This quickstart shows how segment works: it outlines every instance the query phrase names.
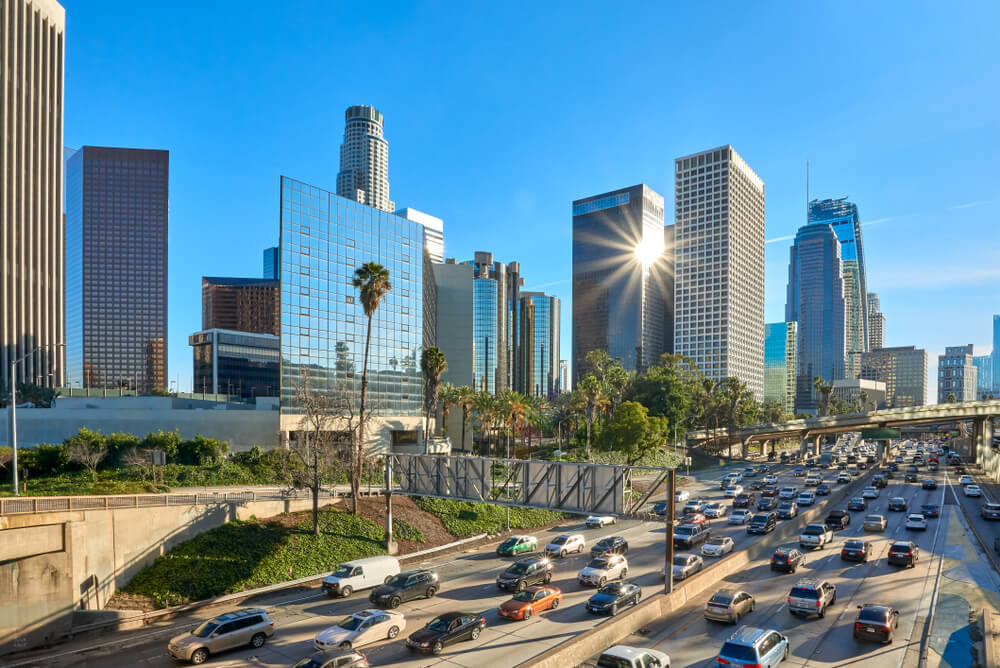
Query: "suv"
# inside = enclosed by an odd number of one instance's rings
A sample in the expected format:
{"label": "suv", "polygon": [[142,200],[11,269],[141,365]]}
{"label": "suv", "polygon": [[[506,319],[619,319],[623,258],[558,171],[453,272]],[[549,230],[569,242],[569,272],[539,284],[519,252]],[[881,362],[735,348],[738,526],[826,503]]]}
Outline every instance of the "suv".
{"label": "suv", "polygon": [[820,618],[824,617],[827,609],[836,602],[836,587],[830,581],[802,579],[792,589],[787,599],[788,609],[791,614],[817,614]]}
{"label": "suv", "polygon": [[749,508],[756,501],[756,495],[752,492],[744,492],[736,495],[732,503],[733,508]]}
{"label": "suv", "polygon": [[907,500],[903,497],[894,497],[890,499],[888,506],[888,511],[897,511],[906,512],[908,509],[908,504]]}
{"label": "suv", "polygon": [[746,529],[747,534],[766,534],[771,532],[776,528],[777,522],[777,516],[775,512],[771,511],[766,513],[758,513],[752,517]]}
{"label": "suv", "polygon": [[570,552],[583,552],[585,545],[585,540],[582,534],[563,534],[554,538],[545,548],[545,554],[548,556],[557,556],[564,557]]}
{"label": "suv", "polygon": [[987,502],[981,506],[981,515],[984,520],[1000,519],[1000,504]]}
{"label": "suv", "polygon": [[248,645],[257,648],[263,647],[268,637],[274,634],[274,623],[263,608],[252,608],[224,614],[205,621],[192,631],[172,638],[168,644],[168,653],[175,659],[186,661],[196,664],[202,664],[212,655],[224,650]]}
{"label": "suv", "polygon": [[427,569],[414,570],[402,572],[390,579],[384,584],[374,588],[369,595],[369,599],[372,604],[381,607],[397,608],[401,603],[420,598],[432,598],[439,589],[439,577],[434,571]]}
{"label": "suv", "polygon": [[788,638],[777,631],[748,626],[743,626],[727,639],[720,650],[716,660],[716,665],[748,665],[775,666],[789,655],[789,643]]}
{"label": "suv", "polygon": [[884,643],[891,643],[894,638],[894,632],[898,625],[899,612],[893,607],[880,605],[867,604],[858,606],[859,612],[853,626],[853,636],[855,640],[877,640]]}
{"label": "suv", "polygon": [[890,547],[887,556],[887,563],[891,565],[900,565],[910,567],[914,567],[919,558],[919,550],[913,541],[894,541]]}
{"label": "suv", "polygon": [[778,506],[778,502],[776,498],[772,496],[773,497],[761,497],[758,501],[756,506],[758,511],[767,511],[776,509]]}
{"label": "suv", "polygon": [[805,555],[797,549],[791,548],[778,548],[774,553],[770,561],[770,570],[794,573],[796,569],[804,563],[805,559]]}
{"label": "suv", "polygon": [[496,578],[497,585],[500,589],[522,591],[531,585],[542,584],[547,584],[551,581],[554,567],[551,561],[546,557],[533,557],[520,560],[512,564]]}
{"label": "suv", "polygon": [[831,510],[828,514],[824,522],[829,527],[834,530],[838,530],[846,528],[850,523],[851,518],[849,512],[842,510]]}
{"label": "suv", "polygon": [[697,544],[702,542],[707,539],[710,533],[706,525],[683,524],[674,529],[673,539],[674,545],[678,547],[690,548]]}
{"label": "suv", "polygon": [[601,555],[616,554],[624,555],[628,552],[629,546],[627,541],[624,537],[618,536],[604,537],[594,545],[591,550],[591,556],[596,557]]}

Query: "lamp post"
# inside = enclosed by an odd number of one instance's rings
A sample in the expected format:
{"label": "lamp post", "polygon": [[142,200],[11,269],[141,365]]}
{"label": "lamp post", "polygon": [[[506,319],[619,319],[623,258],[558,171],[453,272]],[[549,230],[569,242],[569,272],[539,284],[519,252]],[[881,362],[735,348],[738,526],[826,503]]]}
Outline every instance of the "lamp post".
{"label": "lamp post", "polygon": [[17,431],[16,420],[16,367],[17,365],[38,352],[49,347],[65,347],[64,343],[51,344],[53,345],[40,346],[26,353],[19,358],[11,362],[9,379],[11,390],[10,423],[12,456],[12,478],[14,495],[19,497],[18,462]]}

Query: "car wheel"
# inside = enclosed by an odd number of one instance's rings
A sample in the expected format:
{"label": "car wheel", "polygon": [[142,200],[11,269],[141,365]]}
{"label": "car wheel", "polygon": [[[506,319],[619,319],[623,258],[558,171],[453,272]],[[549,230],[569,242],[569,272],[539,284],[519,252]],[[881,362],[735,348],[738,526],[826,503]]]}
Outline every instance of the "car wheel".
{"label": "car wheel", "polygon": [[393,609],[398,608],[401,603],[401,599],[397,596],[393,596],[389,601],[389,607]]}
{"label": "car wheel", "polygon": [[472,630],[471,637],[472,640],[477,640],[481,633],[481,628],[477,626]]}
{"label": "car wheel", "polygon": [[817,614],[819,618],[824,618],[826,610],[825,607],[821,607]]}
{"label": "car wheel", "polygon": [[527,620],[531,617],[532,613],[532,611],[530,607],[529,607],[524,610],[522,618],[523,620]]}
{"label": "car wheel", "polygon": [[526,581],[522,580],[519,580],[516,586],[517,591],[522,591],[526,589],[527,585]]}
{"label": "car wheel", "polygon": [[607,582],[607,578],[603,576],[602,575],[599,579],[598,584],[599,587],[603,587],[606,583]]}
{"label": "car wheel", "polygon": [[258,633],[252,637],[250,645],[254,648],[260,648],[265,644],[266,640],[266,635],[263,633]]}
{"label": "car wheel", "polygon": [[613,518],[611,522],[612,525],[616,525],[617,519],[615,518]]}
{"label": "car wheel", "polygon": [[610,609],[610,613],[612,617],[616,615],[618,610],[618,606],[617,604],[613,604]]}
{"label": "car wheel", "polygon": [[621,580],[625,580],[627,576],[628,570],[627,568],[623,568],[620,574],[620,578]]}
{"label": "car wheel", "polygon": [[550,573],[546,573],[543,579],[543,584],[548,584],[552,579],[552,574]]}
{"label": "car wheel", "polygon": [[740,621],[741,616],[737,613],[736,613],[733,618],[732,622],[734,625],[738,625]]}
{"label": "car wheel", "polygon": [[559,606],[560,602],[561,601],[557,598],[552,600],[551,609],[555,609]]}
{"label": "car wheel", "polygon": [[564,549],[560,551],[560,556],[561,558],[565,558],[567,553],[565,549]]}
{"label": "car wheel", "polygon": [[397,637],[399,633],[399,627],[394,625],[388,631],[387,635],[388,639],[393,639]]}
{"label": "car wheel", "polygon": [[341,596],[346,598],[350,596],[353,592],[353,588],[350,586],[344,586],[341,592]]}
{"label": "car wheel", "polygon": [[384,579],[384,584],[389,584],[389,583],[392,579],[393,576],[389,575],[391,576],[386,576]]}
{"label": "car wheel", "polygon": [[577,552],[580,553],[582,553],[584,546],[582,543],[578,548]]}
{"label": "car wheel", "polygon": [[339,648],[345,650],[351,649],[353,644],[349,641],[345,641],[341,643],[340,642]]}
{"label": "car wheel", "polygon": [[632,605],[638,605],[640,601],[640,599],[639,595],[636,595],[633,599],[632,603],[634,604]]}
{"label": "car wheel", "polygon": [[427,598],[431,598],[435,596],[437,591],[437,587],[432,586],[427,589],[426,596]]}
{"label": "car wheel", "polygon": [[831,600],[830,605],[834,605],[836,602],[836,594],[834,594]]}
{"label": "car wheel", "polygon": [[431,652],[436,655],[440,655],[443,650],[443,644],[439,641],[433,643],[431,648]]}
{"label": "car wheel", "polygon": [[208,659],[209,653],[207,649],[203,648],[199,648],[192,654],[191,659],[191,663],[198,665],[202,664]]}
{"label": "car wheel", "polygon": [[789,646],[786,644],[783,654],[783,660],[787,659],[789,655]]}

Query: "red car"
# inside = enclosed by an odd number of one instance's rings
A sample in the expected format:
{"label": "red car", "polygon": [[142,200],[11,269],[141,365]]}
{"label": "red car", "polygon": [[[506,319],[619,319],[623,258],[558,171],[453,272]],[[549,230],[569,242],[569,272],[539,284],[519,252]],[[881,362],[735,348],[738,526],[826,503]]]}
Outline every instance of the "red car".
{"label": "red car", "polygon": [[692,524],[699,525],[703,524],[707,522],[707,517],[702,513],[688,513],[683,516],[680,521],[681,524]]}
{"label": "red car", "polygon": [[505,602],[498,607],[498,615],[505,618],[515,620],[528,620],[534,613],[557,608],[563,600],[563,594],[559,588],[548,586],[535,586],[526,589],[514,595],[509,601]]}

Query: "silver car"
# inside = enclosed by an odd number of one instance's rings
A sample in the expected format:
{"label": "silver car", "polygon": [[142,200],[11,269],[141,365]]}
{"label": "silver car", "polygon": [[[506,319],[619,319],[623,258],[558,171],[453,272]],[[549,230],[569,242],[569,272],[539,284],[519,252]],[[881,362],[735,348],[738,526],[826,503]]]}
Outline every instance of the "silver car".
{"label": "silver car", "polygon": [[175,659],[202,665],[210,656],[225,650],[245,646],[260,648],[274,632],[274,623],[263,608],[255,608],[236,611],[207,620],[188,633],[174,637],[168,642],[168,653]]}
{"label": "silver car", "polygon": [[684,579],[702,570],[704,562],[700,556],[691,554],[676,554],[673,558],[673,562],[672,571],[674,580],[679,580]]}

